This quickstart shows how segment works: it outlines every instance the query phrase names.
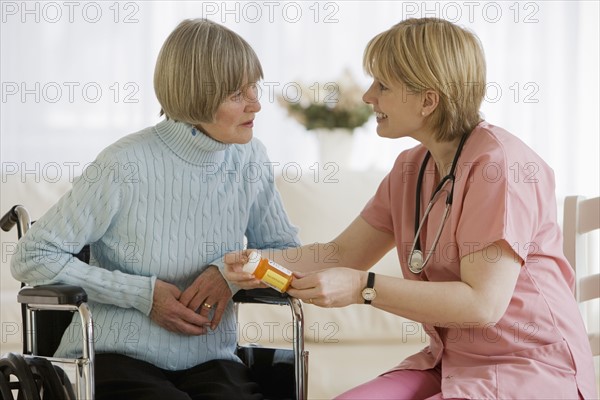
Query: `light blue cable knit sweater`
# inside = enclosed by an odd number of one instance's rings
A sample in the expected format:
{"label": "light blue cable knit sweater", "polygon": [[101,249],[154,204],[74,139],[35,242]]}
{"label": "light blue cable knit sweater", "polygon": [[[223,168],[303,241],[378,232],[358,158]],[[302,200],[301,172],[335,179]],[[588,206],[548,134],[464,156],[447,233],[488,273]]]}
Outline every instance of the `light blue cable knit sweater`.
{"label": "light blue cable knit sweater", "polygon": [[[268,159],[264,146],[256,139],[245,145],[230,145],[217,142],[187,124],[165,119],[155,126],[127,136],[105,149],[74,183],[73,188],[34,225],[20,242],[11,266],[14,278],[32,285],[62,283],[82,286],[89,296],[95,327],[96,351],[121,353],[169,370],[186,369],[213,359],[237,359],[234,355],[236,340],[236,321],[231,301],[218,328],[203,336],[188,336],[170,332],[156,325],[148,316],[152,307],[154,282],[158,278],[185,290],[210,263],[223,269],[221,258],[227,252],[243,249],[245,235],[250,248],[282,248],[299,245],[297,230],[289,221],[274,185],[273,166]],[[76,314],[55,355],[72,357],[81,355],[81,330],[79,318]],[[72,257],[86,243],[91,243],[92,258],[89,266]]]}

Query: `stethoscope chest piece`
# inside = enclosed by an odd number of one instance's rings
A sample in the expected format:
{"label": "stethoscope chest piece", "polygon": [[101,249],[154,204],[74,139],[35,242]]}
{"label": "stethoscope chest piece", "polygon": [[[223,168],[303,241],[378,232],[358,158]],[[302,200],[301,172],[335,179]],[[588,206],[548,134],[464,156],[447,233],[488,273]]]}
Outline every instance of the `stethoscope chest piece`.
{"label": "stethoscope chest piece", "polygon": [[417,249],[416,249],[411,252],[411,253],[408,260],[409,270],[413,273],[418,274],[422,271],[424,266],[423,259],[423,255],[421,251]]}

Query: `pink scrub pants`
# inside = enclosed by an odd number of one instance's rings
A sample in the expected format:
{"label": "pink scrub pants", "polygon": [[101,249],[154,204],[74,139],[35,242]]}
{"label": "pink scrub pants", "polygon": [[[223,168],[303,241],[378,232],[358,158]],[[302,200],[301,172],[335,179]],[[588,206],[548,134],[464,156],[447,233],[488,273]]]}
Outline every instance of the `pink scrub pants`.
{"label": "pink scrub pants", "polygon": [[415,400],[450,400],[442,398],[441,389],[441,372],[439,367],[434,369],[424,370],[398,370],[385,373],[368,382],[354,388],[336,397],[339,400],[402,400],[406,399]]}

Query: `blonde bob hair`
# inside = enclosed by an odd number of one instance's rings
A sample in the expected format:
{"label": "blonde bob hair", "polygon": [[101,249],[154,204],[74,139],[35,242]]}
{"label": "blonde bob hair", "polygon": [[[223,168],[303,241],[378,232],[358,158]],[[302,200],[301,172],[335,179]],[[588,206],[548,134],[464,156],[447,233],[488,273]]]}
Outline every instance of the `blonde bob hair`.
{"label": "blonde bob hair", "polygon": [[406,19],[373,38],[368,44],[364,53],[363,64],[365,71],[386,86],[405,85],[407,91],[414,93],[423,93],[428,90],[433,90],[439,94],[439,104],[426,120],[427,126],[436,132],[436,141],[451,141],[472,130],[482,120],[479,110],[485,94],[486,80],[486,69],[484,53],[479,39],[472,33],[447,21],[434,18]]}
{"label": "blonde bob hair", "polygon": [[263,76],[262,66],[252,47],[236,33],[221,25],[205,19],[189,19],[181,22],[167,38],[159,53],[154,74],[154,89],[161,108],[160,116],[164,114],[167,118],[195,125],[205,122],[212,122],[218,107],[230,96],[243,88],[245,84],[258,82]]}

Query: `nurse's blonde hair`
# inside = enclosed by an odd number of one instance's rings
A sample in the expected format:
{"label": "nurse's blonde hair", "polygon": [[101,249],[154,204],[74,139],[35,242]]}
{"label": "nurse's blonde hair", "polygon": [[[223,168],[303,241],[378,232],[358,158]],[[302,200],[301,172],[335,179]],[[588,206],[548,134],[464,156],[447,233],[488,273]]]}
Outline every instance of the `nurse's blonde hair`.
{"label": "nurse's blonde hair", "polygon": [[486,67],[483,49],[477,36],[467,30],[444,20],[434,18],[406,19],[373,38],[368,44],[364,52],[363,63],[365,71],[386,86],[406,85],[406,89],[412,93],[422,93],[428,90],[435,90],[439,95],[439,103],[435,110],[427,117],[426,124],[436,132],[436,140],[441,141],[450,141],[472,130],[482,119],[479,110],[485,94],[486,82]]}

